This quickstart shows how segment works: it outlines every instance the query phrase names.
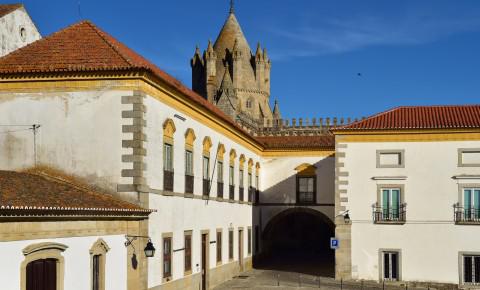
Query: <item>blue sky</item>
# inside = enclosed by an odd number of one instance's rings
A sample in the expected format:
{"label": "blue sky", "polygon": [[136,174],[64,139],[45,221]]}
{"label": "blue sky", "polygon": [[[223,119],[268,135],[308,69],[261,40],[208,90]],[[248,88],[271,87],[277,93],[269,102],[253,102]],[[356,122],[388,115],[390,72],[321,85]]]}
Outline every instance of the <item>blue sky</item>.
{"label": "blue sky", "polygon": [[[253,50],[258,40],[266,47],[272,60],[272,99],[278,99],[283,117],[362,117],[400,105],[462,104],[480,103],[480,0],[405,0],[401,1],[381,0],[236,0],[235,13]],[[205,50],[208,39],[215,39],[228,14],[229,0],[139,0],[135,1],[119,0],[24,0],[26,7],[42,34],[47,35],[82,19],[88,19],[174,76],[190,87],[191,83],[190,60],[196,44]]]}

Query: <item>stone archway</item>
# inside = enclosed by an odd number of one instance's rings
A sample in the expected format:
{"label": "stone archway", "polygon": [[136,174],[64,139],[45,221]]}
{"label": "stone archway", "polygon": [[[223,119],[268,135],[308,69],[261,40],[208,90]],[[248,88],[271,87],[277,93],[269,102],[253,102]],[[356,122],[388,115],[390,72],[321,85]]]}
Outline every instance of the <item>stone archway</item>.
{"label": "stone archway", "polygon": [[333,277],[335,264],[334,253],[329,247],[329,238],[334,236],[335,228],[333,221],[320,211],[308,208],[292,208],[281,212],[275,216],[270,220],[262,233],[262,249],[263,257],[259,264],[261,268],[267,268],[314,275],[328,276]]}

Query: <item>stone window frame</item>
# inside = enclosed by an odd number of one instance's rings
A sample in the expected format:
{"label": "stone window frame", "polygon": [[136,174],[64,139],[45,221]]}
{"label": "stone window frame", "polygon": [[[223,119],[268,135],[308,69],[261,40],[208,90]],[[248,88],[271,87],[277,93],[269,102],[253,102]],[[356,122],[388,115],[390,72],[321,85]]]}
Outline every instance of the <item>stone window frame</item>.
{"label": "stone window frame", "polygon": [[[377,195],[375,205],[374,203],[375,208],[381,208],[382,204],[382,190],[385,189],[399,189],[400,191],[400,203],[399,207],[400,206],[407,203],[405,203],[405,184],[387,184],[383,183],[381,184],[377,184]],[[385,224],[383,223],[392,224],[405,224],[407,219],[407,212],[405,212],[405,221],[378,221],[375,223],[380,224]]]}
{"label": "stone window frame", "polygon": [[[405,168],[405,150],[403,149],[391,149],[385,150],[381,149],[383,150],[376,150],[376,168]],[[380,162],[380,158],[381,154],[394,154],[396,153],[400,155],[400,163],[397,165],[382,165]]]}
{"label": "stone window frame", "polygon": [[[309,163],[303,163],[293,169],[296,171],[295,180],[296,204],[304,205],[309,204],[316,204],[317,202],[317,179],[316,166]],[[313,198],[312,202],[301,202],[300,199],[300,179],[302,178],[312,178],[313,180]]]}
{"label": "stone window frame", "polygon": [[248,226],[247,229],[247,256],[252,256],[252,252],[253,245],[252,241],[253,237],[252,227],[250,226]]}
{"label": "stone window frame", "polygon": [[459,285],[463,285],[474,286],[474,288],[479,285],[470,283],[465,284],[463,277],[464,270],[463,265],[463,256],[465,255],[480,256],[480,252],[472,251],[459,251],[458,254],[458,263]]}
{"label": "stone window frame", "polygon": [[105,269],[106,263],[106,255],[110,248],[106,242],[103,239],[99,238],[92,246],[89,251],[90,255],[90,263],[91,289],[93,289],[93,265],[94,261],[93,259],[95,255],[99,255],[100,257],[100,281],[99,290],[105,290],[105,286],[106,278],[105,273],[106,273]]}
{"label": "stone window frame", "polygon": [[[216,233],[216,247],[217,245],[216,254],[216,265],[218,266],[222,264],[223,262],[223,229],[221,228],[217,228]],[[218,240],[218,234],[220,234],[221,238],[220,243]],[[218,253],[220,252],[220,260]],[[220,246],[220,251],[218,249]]]}
{"label": "stone window frame", "polygon": [[463,161],[462,154],[466,152],[479,152],[480,154],[480,148],[458,148],[457,153],[457,159],[458,161],[457,166],[460,167],[480,167],[480,163],[463,163]]}
{"label": "stone window frame", "polygon": [[[195,169],[194,163],[195,165],[194,156],[194,143],[196,139],[196,136],[194,131],[192,128],[188,128],[185,133],[185,151],[190,151],[192,154],[192,165],[191,163],[192,171],[191,173],[194,177]],[[187,166],[187,162],[185,158],[185,174],[187,174],[186,170]]]}
{"label": "stone window frame", "polygon": [[[161,266],[162,272],[161,270],[162,276],[162,282],[165,283],[173,280],[173,276],[173,235],[172,231],[167,233],[163,233],[162,235],[161,252],[162,255],[161,260],[162,261]],[[164,240],[167,238],[171,239],[170,240],[170,276],[166,277],[164,277]]]}
{"label": "stone window frame", "polygon": [[[193,264],[193,231],[191,230],[188,230],[184,231],[184,276],[186,276],[192,274]],[[185,267],[186,246],[185,241],[185,237],[188,237],[186,236],[190,236],[190,270],[186,270]]]}
{"label": "stone window frame", "polygon": [[44,242],[30,245],[24,248],[22,252],[25,258],[21,263],[20,278],[20,290],[26,290],[26,271],[27,265],[31,262],[38,260],[45,259],[54,259],[57,261],[56,270],[56,280],[57,290],[64,290],[64,282],[65,264],[65,260],[62,254],[69,247],[63,244],[51,242]]}
{"label": "stone window frame", "polygon": [[384,280],[383,276],[384,272],[383,257],[383,253],[388,252],[394,252],[398,253],[398,277],[396,281],[402,281],[402,249],[396,248],[380,248],[378,252],[379,262],[378,266],[379,272],[379,280],[380,282]]}
{"label": "stone window frame", "polygon": [[235,229],[232,227],[231,226],[228,230],[228,260],[229,262],[234,261],[235,255],[235,242],[234,244],[235,238]]}

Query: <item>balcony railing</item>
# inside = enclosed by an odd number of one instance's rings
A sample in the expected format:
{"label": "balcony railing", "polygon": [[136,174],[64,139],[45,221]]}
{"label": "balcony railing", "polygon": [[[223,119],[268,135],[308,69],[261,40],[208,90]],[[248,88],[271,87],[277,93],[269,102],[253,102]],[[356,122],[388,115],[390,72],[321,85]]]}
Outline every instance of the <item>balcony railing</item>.
{"label": "balcony railing", "polygon": [[381,207],[376,204],[373,205],[373,219],[374,223],[405,223],[406,219],[406,203],[402,204],[401,204],[397,207]]}
{"label": "balcony railing", "polygon": [[234,200],[234,187],[235,189],[234,185],[229,185],[229,198],[230,200]]}
{"label": "balcony railing", "polygon": [[191,175],[185,175],[185,193],[188,193],[193,194],[194,186],[194,177]]}
{"label": "balcony railing", "polygon": [[207,179],[203,179],[203,196],[209,196],[210,186],[210,180]]}
{"label": "balcony railing", "polygon": [[241,187],[239,189],[239,200],[242,201],[244,200],[244,189],[245,188]]}
{"label": "balcony railing", "polygon": [[466,208],[457,204],[455,205],[454,206],[454,215],[455,223],[476,223],[480,224],[480,208],[472,208],[468,207]]}
{"label": "balcony railing", "polygon": [[167,191],[173,191],[174,177],[174,172],[172,171],[164,170],[164,190]]}
{"label": "balcony railing", "polygon": [[255,194],[255,188],[254,188],[250,186],[248,192],[248,202],[252,202],[253,198],[253,197]]}
{"label": "balcony railing", "polygon": [[217,182],[217,197],[222,198],[223,198],[224,186],[223,182]]}

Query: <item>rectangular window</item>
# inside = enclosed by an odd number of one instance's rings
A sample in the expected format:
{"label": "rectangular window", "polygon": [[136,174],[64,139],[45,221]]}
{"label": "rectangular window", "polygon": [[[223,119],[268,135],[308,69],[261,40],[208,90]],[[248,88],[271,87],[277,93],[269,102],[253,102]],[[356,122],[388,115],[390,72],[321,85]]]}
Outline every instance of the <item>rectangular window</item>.
{"label": "rectangular window", "polygon": [[193,269],[191,268],[192,262],[192,251],[191,253],[192,247],[192,236],[191,232],[187,232],[189,233],[185,233],[184,242],[184,253],[185,251],[184,260],[184,270],[185,272],[189,272]]}
{"label": "rectangular window", "polygon": [[173,170],[173,148],[171,144],[165,143],[164,146],[164,170],[172,172]]}
{"label": "rectangular window", "polygon": [[297,177],[297,202],[300,203],[315,203],[316,193],[315,188],[316,178],[317,177],[314,176],[310,177]]}
{"label": "rectangular window", "polygon": [[464,215],[464,219],[467,221],[478,221],[480,218],[480,188],[464,188],[463,191],[463,199]]}
{"label": "rectangular window", "polygon": [[400,220],[400,209],[401,203],[400,188],[384,188],[380,191],[382,192],[381,207],[382,212],[383,216],[383,220]]}
{"label": "rectangular window", "polygon": [[251,255],[252,249],[252,232],[251,228],[248,228],[247,234],[248,242],[247,240],[247,245],[248,255]]}
{"label": "rectangular window", "polygon": [[217,164],[217,182],[223,183],[223,163],[222,161],[218,161]]}
{"label": "rectangular window", "polygon": [[480,256],[478,255],[464,255],[463,258],[463,283],[468,284],[476,284],[476,285],[480,284]]}
{"label": "rectangular window", "polygon": [[185,153],[185,174],[189,176],[193,176],[193,153],[192,151],[186,150]]}
{"label": "rectangular window", "polygon": [[92,272],[93,270],[92,277],[93,278],[92,285],[93,283],[92,288],[94,290],[100,290],[100,261],[101,255],[94,255],[93,257],[92,264],[93,262]]}
{"label": "rectangular window", "polygon": [[240,169],[239,174],[239,187],[242,188],[244,187],[244,173],[243,169]]}
{"label": "rectangular window", "polygon": [[163,238],[163,278],[171,278],[172,271],[171,273],[172,266],[171,262],[172,262],[171,258],[172,254],[172,249],[171,245],[172,238],[170,237],[167,237]]}
{"label": "rectangular window", "polygon": [[480,148],[471,148],[467,149],[458,149],[458,166],[463,167],[480,167]]}
{"label": "rectangular window", "polygon": [[259,177],[257,174],[255,177],[255,187],[258,191],[259,187]]}
{"label": "rectangular window", "polygon": [[234,185],[234,167],[232,166],[230,166],[229,171],[229,185]]}
{"label": "rectangular window", "polygon": [[233,247],[234,239],[233,241],[234,235],[234,234],[233,230],[229,230],[229,237],[228,241],[229,247],[229,259],[232,260],[233,260]]}
{"label": "rectangular window", "polygon": [[399,280],[399,252],[395,252],[391,251],[393,252],[383,252],[383,279],[386,280],[391,280],[395,281]]}
{"label": "rectangular window", "polygon": [[247,183],[248,181],[248,187],[251,188],[252,186],[252,174],[250,173],[248,173],[248,178]]}
{"label": "rectangular window", "polygon": [[209,180],[209,157],[205,156],[203,158],[203,179],[205,180]]}
{"label": "rectangular window", "polygon": [[377,154],[376,160],[377,166],[375,167],[380,168],[397,168],[404,167],[404,150],[377,150],[376,154]]}
{"label": "rectangular window", "polygon": [[221,263],[222,261],[222,231],[217,231],[216,243],[217,247],[217,263]]}

